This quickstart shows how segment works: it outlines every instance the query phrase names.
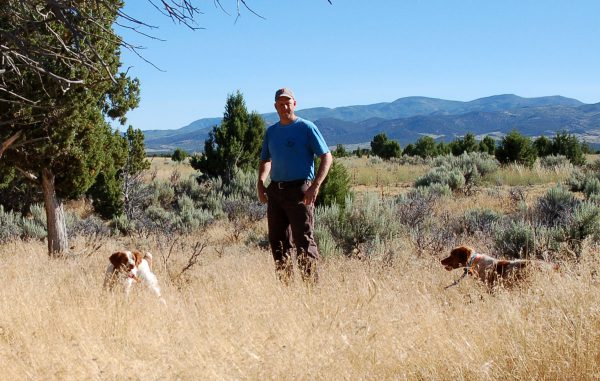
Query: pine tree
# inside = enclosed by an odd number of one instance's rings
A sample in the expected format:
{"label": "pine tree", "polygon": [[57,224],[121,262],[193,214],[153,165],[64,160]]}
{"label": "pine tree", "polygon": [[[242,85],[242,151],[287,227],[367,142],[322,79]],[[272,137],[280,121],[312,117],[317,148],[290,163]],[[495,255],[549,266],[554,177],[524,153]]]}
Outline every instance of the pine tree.
{"label": "pine tree", "polygon": [[259,156],[265,131],[265,122],[257,112],[248,113],[242,93],[238,92],[231,94],[227,98],[223,120],[220,126],[214,126],[206,141],[203,155],[193,158],[190,162],[193,167],[209,177],[216,177],[221,176],[227,184],[233,178],[236,168],[246,171],[254,170],[258,165]]}

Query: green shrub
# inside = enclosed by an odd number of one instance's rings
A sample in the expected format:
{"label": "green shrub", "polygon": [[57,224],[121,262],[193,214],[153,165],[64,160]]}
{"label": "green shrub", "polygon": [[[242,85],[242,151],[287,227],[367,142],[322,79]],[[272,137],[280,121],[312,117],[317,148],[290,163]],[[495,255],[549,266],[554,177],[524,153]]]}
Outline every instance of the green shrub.
{"label": "green shrub", "polygon": [[436,184],[447,185],[453,191],[458,191],[467,189],[473,186],[478,185],[482,177],[494,172],[498,169],[498,163],[493,157],[486,153],[476,152],[471,152],[456,156],[449,155],[437,157],[433,162],[433,168],[426,174],[415,181],[415,187],[429,186]]}
{"label": "green shrub", "polygon": [[351,179],[349,174],[344,165],[334,160],[327,176],[321,187],[316,201],[316,205],[326,205],[339,204],[343,206],[348,196],[351,196]]}
{"label": "green shrub", "polygon": [[342,254],[349,256],[367,257],[373,253],[373,246],[377,240],[390,240],[398,234],[399,228],[393,200],[381,200],[377,195],[368,193],[364,196],[362,200],[358,201],[348,197],[343,207],[336,204],[316,208],[315,227],[317,239],[321,250],[326,254]]}
{"label": "green shrub", "polygon": [[562,155],[550,155],[548,156],[544,156],[539,159],[540,165],[543,168],[549,169],[553,169],[562,167],[571,166],[571,164],[569,160],[566,156]]}
{"label": "green shrub", "polygon": [[594,177],[588,177],[590,178],[586,178],[586,180],[584,184],[583,192],[588,200],[591,196],[595,195],[599,195],[600,193],[600,181],[598,178]]}
{"label": "green shrub", "polygon": [[120,215],[114,217],[111,221],[110,226],[121,234],[125,235],[129,235],[136,231],[137,227],[135,221],[129,221],[126,215]]}
{"label": "green shrub", "polygon": [[490,234],[493,232],[496,225],[501,218],[500,214],[490,209],[481,209],[477,208],[466,211],[460,219],[459,217],[459,224],[458,233],[461,234],[473,235],[479,232],[486,234]]}
{"label": "green shrub", "polygon": [[500,255],[511,258],[527,258],[535,252],[535,237],[533,228],[528,224],[523,221],[519,220],[517,221],[511,221],[505,224],[497,224],[494,230],[494,242],[496,250]]}
{"label": "green shrub", "polygon": [[4,207],[0,204],[0,244],[1,244],[17,239],[21,236],[22,232],[22,217],[11,211],[5,212]]}
{"label": "green shrub", "polygon": [[81,218],[78,214],[68,212],[66,215],[66,224],[69,237],[82,236],[88,237],[91,236],[106,236],[110,235],[110,229],[104,222],[102,219],[95,215],[91,215],[85,218]]}
{"label": "green shrub", "polygon": [[587,238],[590,237],[596,241],[600,239],[600,206],[592,202],[583,202],[574,210],[571,221],[565,229],[566,236],[565,240],[575,252],[579,256],[581,253],[583,241]]}
{"label": "green shrub", "polygon": [[573,193],[572,193],[560,186],[549,188],[545,195],[539,198],[534,208],[534,215],[539,222],[545,226],[561,226],[565,225],[571,216],[572,212],[579,202]]}
{"label": "green shrub", "polygon": [[585,172],[579,168],[576,167],[572,172],[570,178],[566,181],[566,185],[568,185],[569,189],[574,192],[580,192],[584,189],[587,176]]}
{"label": "green shrub", "polygon": [[168,210],[172,208],[176,199],[175,190],[172,184],[168,182],[160,181],[156,181],[152,183],[153,196],[152,205],[159,206],[164,209]]}

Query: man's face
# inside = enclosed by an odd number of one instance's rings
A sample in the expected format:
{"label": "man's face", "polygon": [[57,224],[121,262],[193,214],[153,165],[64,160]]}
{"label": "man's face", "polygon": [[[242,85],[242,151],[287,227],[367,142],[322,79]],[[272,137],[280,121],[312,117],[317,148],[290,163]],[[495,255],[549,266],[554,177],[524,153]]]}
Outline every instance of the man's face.
{"label": "man's face", "polygon": [[294,116],[294,112],[296,104],[296,102],[293,98],[283,97],[279,97],[275,103],[275,107],[281,121],[287,122],[292,120]]}

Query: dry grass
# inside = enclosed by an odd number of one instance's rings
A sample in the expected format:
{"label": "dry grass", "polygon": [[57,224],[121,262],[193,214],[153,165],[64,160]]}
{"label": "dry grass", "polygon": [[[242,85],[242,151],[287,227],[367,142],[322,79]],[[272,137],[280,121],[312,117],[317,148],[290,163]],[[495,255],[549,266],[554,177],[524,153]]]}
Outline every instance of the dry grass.
{"label": "dry grass", "polygon": [[366,186],[378,188],[385,187],[402,187],[408,185],[412,185],[417,178],[425,174],[430,168],[425,165],[403,165],[388,161],[384,161],[378,158],[365,157],[347,157],[335,159],[344,165],[348,170],[351,179],[351,183],[356,186]]}
{"label": "dry grass", "polygon": [[[600,264],[600,248],[586,247],[581,264],[564,264],[561,274],[539,274],[522,288],[489,293],[472,279],[463,280],[458,286],[444,290],[461,272],[447,273],[438,262],[439,257],[414,257],[409,243],[401,243],[392,263],[334,258],[323,260],[322,282],[316,288],[308,288],[299,281],[285,287],[277,281],[270,253],[232,240],[231,227],[222,222],[201,236],[182,238],[177,244],[159,237],[111,239],[103,242],[102,250],[70,259],[50,260],[43,242],[14,242],[0,246],[0,379],[13,380],[456,380],[600,380]],[[108,255],[117,249],[135,246],[153,252],[156,271],[168,306],[164,307],[149,293],[139,287],[127,301],[122,295],[103,292],[101,286]],[[414,166],[373,166],[361,161],[349,165],[356,189],[390,195],[410,189],[405,186],[428,169]],[[479,190],[474,196],[450,198],[442,208],[455,215],[475,206],[508,211],[510,183]],[[169,159],[155,158],[151,163],[158,179],[169,179],[175,169],[184,177],[194,171],[188,164],[173,164]],[[182,277],[172,281],[173,271],[184,266],[196,241],[209,243],[196,266]],[[533,202],[555,178],[525,189],[526,202]],[[357,179],[370,171],[380,172],[377,182],[366,181],[359,189]],[[73,240],[74,252],[87,253],[85,239]],[[264,235],[264,220],[254,229]],[[168,262],[164,264],[171,246],[176,248]]]}
{"label": "dry grass", "polygon": [[571,176],[573,169],[573,165],[566,165],[553,168],[542,168],[537,161],[533,168],[528,168],[522,165],[514,164],[502,167],[495,173],[490,176],[495,183],[504,185],[515,186],[527,186],[543,184],[553,184],[562,183]]}
{"label": "dry grass", "polygon": [[181,178],[186,178],[190,175],[196,172],[191,166],[188,159],[187,159],[180,163],[173,161],[169,158],[163,157],[151,157],[147,159],[151,162],[151,166],[148,172],[148,178],[151,176],[155,176],[156,180],[167,180],[173,175],[174,171],[180,174]]}
{"label": "dry grass", "polygon": [[[413,258],[410,252],[398,252],[393,264],[385,266],[375,261],[359,261],[335,258],[324,261],[321,284],[315,288],[306,288],[300,281],[286,287],[277,282],[269,253],[216,238],[228,236],[222,230],[210,233],[212,243],[185,283],[170,283],[162,265],[156,268],[168,305],[163,308],[149,292],[136,291],[128,301],[118,294],[103,293],[100,288],[108,253],[124,244],[107,240],[101,254],[65,260],[49,260],[44,244],[18,242],[0,246],[0,278],[3,284],[0,293],[0,364],[2,379],[119,380],[314,380],[542,380],[591,380],[600,378],[600,282],[597,278],[599,251],[587,248],[587,262],[558,274],[538,276],[525,288],[489,294],[470,278],[446,291],[442,290],[460,274],[446,272],[433,257]],[[145,242],[159,260],[163,254],[152,240]]]}

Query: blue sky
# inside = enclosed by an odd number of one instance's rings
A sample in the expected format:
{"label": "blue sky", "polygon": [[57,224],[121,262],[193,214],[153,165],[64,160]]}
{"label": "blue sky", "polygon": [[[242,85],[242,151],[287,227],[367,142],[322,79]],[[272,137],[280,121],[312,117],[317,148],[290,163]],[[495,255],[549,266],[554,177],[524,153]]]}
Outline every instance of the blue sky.
{"label": "blue sky", "polygon": [[123,51],[124,68],[129,68],[129,74],[141,80],[141,106],[128,114],[128,124],[141,129],[178,129],[200,118],[222,116],[227,95],[238,90],[242,91],[249,111],[272,112],[274,91],[280,87],[291,87],[295,92],[299,109],[322,106],[331,107],[388,102],[407,96],[422,96],[465,101],[493,95],[511,93],[526,97],[558,95],[574,98],[586,103],[600,103],[600,0],[395,0],[333,0],[333,6],[325,0],[245,0],[264,20],[243,9],[236,23],[236,0],[220,0],[230,16],[214,6],[213,1],[195,1],[204,13],[197,18],[198,25],[206,29],[192,31],[163,17],[144,0],[129,0],[124,12],[160,27],[150,33],[167,41],[160,42],[123,30],[118,31],[130,42],[146,47],[142,55],[164,71],[160,71],[127,51]]}

